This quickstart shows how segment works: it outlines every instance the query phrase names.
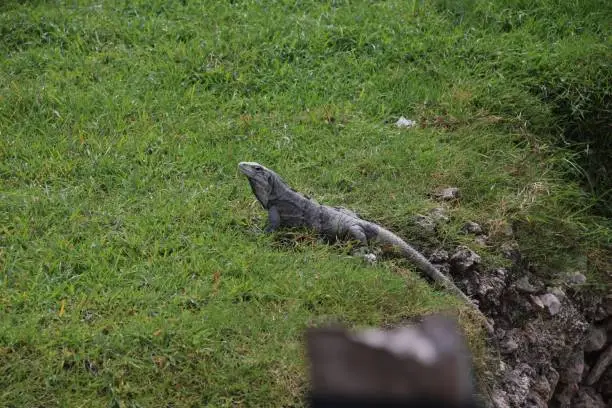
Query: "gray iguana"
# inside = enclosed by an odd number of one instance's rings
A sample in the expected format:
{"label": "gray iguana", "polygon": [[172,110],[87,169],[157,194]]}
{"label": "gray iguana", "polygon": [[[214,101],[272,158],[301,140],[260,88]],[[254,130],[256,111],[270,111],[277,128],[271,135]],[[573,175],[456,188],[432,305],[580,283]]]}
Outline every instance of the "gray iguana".
{"label": "gray iguana", "polygon": [[[238,167],[247,178],[254,194],[260,203],[268,212],[268,224],[265,231],[270,232],[282,226],[293,227],[306,227],[311,228],[329,239],[350,238],[357,240],[366,245],[370,242],[375,241],[397,247],[405,257],[411,260],[434,281],[460,297],[469,305],[475,308],[484,317],[473,302],[447,277],[431,264],[423,255],[392,232],[372,222],[362,219],[350,210],[322,205],[292,189],[277,173],[256,162],[240,162]],[[490,332],[492,328],[487,324]]]}

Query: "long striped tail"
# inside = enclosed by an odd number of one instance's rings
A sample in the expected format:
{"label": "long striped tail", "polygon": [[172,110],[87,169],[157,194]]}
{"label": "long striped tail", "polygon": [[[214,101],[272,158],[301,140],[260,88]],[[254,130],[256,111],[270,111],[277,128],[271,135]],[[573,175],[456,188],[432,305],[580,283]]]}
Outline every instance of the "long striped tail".
{"label": "long striped tail", "polygon": [[414,262],[418,266],[420,270],[427,274],[431,279],[459,297],[472,307],[482,316],[485,325],[490,334],[493,334],[493,328],[484,315],[467,295],[456,286],[452,280],[438,270],[428,259],[398,236],[391,232],[375,224],[369,223],[377,227],[377,238],[381,243],[388,244],[398,247],[403,255]]}

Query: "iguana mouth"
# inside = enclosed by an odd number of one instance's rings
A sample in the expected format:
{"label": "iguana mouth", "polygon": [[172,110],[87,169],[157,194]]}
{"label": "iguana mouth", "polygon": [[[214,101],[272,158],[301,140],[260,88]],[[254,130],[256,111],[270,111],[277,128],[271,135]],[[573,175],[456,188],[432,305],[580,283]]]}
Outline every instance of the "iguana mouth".
{"label": "iguana mouth", "polygon": [[240,171],[244,174],[248,176],[254,175],[253,174],[253,170],[249,162],[240,162],[238,165]]}

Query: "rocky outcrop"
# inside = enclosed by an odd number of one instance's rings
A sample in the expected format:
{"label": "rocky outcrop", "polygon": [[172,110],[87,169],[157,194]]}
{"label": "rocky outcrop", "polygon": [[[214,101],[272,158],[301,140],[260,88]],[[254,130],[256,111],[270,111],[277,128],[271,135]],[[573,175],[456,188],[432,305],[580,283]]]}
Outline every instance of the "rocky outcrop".
{"label": "rocky outcrop", "polygon": [[[612,297],[600,299],[591,295],[585,295],[581,289],[586,279],[583,274],[574,274],[560,284],[550,286],[536,275],[521,267],[519,254],[515,251],[509,257],[515,262],[512,268],[484,268],[480,257],[474,250],[461,245],[449,254],[444,251],[433,253],[433,261],[443,270],[447,271],[464,292],[477,301],[484,314],[495,322],[494,346],[500,351],[501,361],[496,376],[498,381],[490,396],[490,406],[497,408],[516,407],[556,407],[560,408],[579,407],[612,407],[612,343]],[[483,234],[482,230],[469,222],[464,229],[466,233]]]}

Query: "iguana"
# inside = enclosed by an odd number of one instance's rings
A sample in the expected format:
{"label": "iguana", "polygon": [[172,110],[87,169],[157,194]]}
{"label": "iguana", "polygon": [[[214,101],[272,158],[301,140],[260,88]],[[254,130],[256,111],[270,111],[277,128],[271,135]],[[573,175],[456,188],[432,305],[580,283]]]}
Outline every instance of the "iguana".
{"label": "iguana", "polygon": [[254,194],[259,202],[268,212],[268,224],[265,231],[270,232],[282,226],[311,228],[330,239],[337,239],[350,238],[360,241],[364,245],[374,241],[399,248],[402,254],[413,262],[434,281],[460,297],[468,304],[476,309],[482,315],[470,298],[465,295],[453,282],[436,268],[420,253],[402,239],[390,231],[374,223],[363,219],[347,209],[322,205],[292,189],[277,173],[256,162],[240,162],[238,166],[240,171],[246,176]]}

